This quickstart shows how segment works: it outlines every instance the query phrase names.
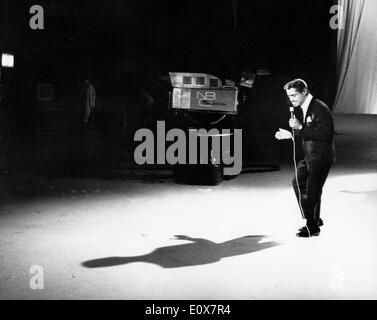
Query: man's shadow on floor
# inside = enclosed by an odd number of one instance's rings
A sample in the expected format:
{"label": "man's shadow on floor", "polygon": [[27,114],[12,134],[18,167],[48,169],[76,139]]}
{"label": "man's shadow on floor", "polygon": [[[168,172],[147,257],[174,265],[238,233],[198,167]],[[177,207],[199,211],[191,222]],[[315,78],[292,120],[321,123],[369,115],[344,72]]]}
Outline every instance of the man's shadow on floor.
{"label": "man's shadow on floor", "polygon": [[170,246],[159,248],[150,253],[145,255],[124,257],[109,257],[85,261],[81,265],[88,268],[97,268],[123,265],[135,262],[144,262],[156,264],[164,268],[175,268],[208,264],[220,261],[223,258],[247,254],[255,252],[276,246],[278,243],[272,241],[260,242],[266,236],[258,235],[241,237],[220,243],[216,243],[202,238],[193,238],[183,235],[176,235],[174,239],[192,241],[192,243]]}

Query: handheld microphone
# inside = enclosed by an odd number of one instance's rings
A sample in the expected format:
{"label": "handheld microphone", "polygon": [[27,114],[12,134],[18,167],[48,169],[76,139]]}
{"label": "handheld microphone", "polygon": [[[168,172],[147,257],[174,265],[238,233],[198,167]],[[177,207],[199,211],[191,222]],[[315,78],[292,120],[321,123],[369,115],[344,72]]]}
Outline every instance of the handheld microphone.
{"label": "handheld microphone", "polygon": [[292,106],[288,109],[290,109],[291,119],[294,119],[294,107]]}

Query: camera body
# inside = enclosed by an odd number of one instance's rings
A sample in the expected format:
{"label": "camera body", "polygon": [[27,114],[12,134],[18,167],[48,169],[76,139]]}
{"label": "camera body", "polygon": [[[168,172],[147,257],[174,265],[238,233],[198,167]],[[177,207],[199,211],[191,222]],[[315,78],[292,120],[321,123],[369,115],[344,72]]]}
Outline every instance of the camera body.
{"label": "camera body", "polygon": [[[202,73],[170,72],[169,74],[172,87],[169,97],[169,107],[173,115],[170,126],[181,129],[188,133],[193,130],[204,130],[206,142],[209,147],[208,154],[203,155],[201,152],[196,164],[177,165],[174,170],[175,180],[183,183],[215,185],[221,182],[224,177],[224,168],[225,164],[222,157],[226,158],[230,156],[232,145],[224,148],[221,142],[221,153],[215,142],[226,138],[229,142],[233,136],[234,125],[238,110],[239,87],[232,85],[224,85],[221,79],[213,75]],[[202,160],[208,156],[209,162]]]}

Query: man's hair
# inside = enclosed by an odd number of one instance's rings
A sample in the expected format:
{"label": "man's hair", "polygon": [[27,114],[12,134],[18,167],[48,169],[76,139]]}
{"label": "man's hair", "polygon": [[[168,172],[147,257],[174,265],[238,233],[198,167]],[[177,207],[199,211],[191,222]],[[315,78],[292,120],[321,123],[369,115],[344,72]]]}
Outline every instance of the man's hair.
{"label": "man's hair", "polygon": [[295,79],[289,82],[284,85],[284,90],[288,90],[294,88],[299,92],[301,93],[306,89],[308,92],[309,90],[307,84],[304,80],[300,79]]}

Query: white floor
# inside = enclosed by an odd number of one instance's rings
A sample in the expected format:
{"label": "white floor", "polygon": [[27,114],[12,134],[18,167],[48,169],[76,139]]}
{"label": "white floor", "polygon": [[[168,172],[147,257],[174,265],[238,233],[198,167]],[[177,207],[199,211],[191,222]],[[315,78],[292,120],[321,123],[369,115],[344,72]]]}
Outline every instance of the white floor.
{"label": "white floor", "polygon": [[[47,181],[41,178],[29,180],[29,188],[42,190],[40,195],[2,204],[0,218],[0,299],[265,299],[377,299],[377,173],[376,166],[377,144],[373,130],[376,118],[372,117],[370,130],[359,137],[348,130],[344,119],[338,124],[340,157],[331,172],[324,189],[322,215],[325,224],[319,237],[304,239],[295,237],[296,230],[303,225],[290,183],[293,172],[292,166],[284,166],[281,171],[245,174],[214,187],[177,185],[170,181],[147,183],[136,181],[82,180],[64,178]],[[359,143],[351,143],[359,138],[363,140],[365,152],[360,156]]]}

